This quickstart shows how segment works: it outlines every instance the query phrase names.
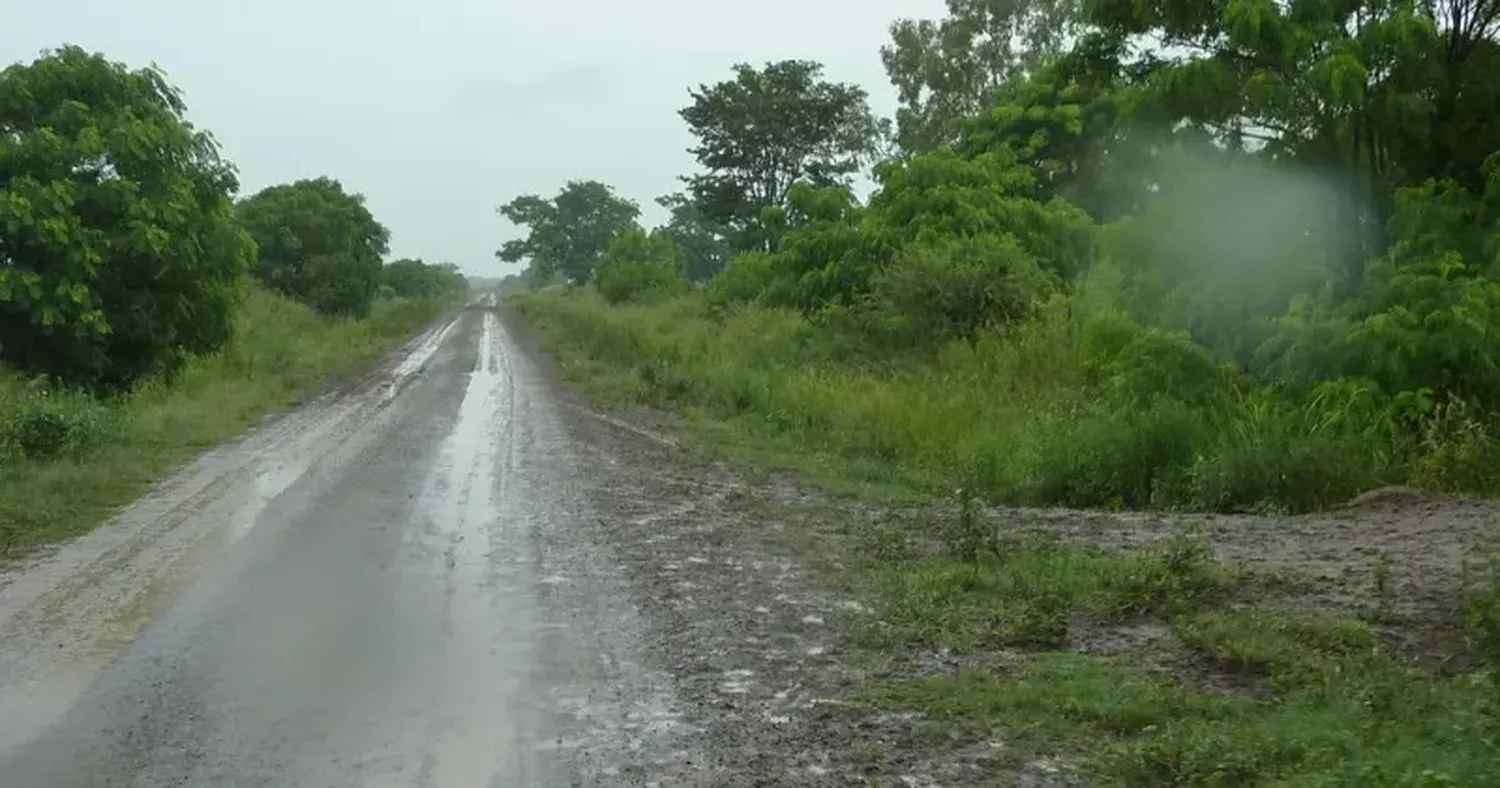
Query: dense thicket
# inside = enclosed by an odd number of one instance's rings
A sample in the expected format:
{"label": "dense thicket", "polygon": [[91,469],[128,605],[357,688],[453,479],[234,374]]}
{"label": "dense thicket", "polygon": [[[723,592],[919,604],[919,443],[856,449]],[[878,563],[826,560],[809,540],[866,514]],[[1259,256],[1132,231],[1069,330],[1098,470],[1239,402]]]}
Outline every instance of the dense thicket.
{"label": "dense thicket", "polygon": [[[1085,505],[1305,508],[1328,504],[1368,486],[1398,481],[1468,492],[1500,490],[1500,87],[1497,0],[1398,2],[1089,0],[1085,2],[950,0],[946,19],[896,22],[882,58],[903,102],[888,139],[881,123],[806,123],[805,117],[863,119],[863,93],[825,82],[801,60],[737,72],[734,80],[695,92],[684,116],[703,142],[695,150],[705,168],[677,203],[734,256],[705,286],[684,296],[705,266],[669,231],[620,230],[616,246],[589,256],[609,304],[673,302],[582,317],[583,300],[571,306],[579,339],[602,347],[610,330],[632,334],[609,350],[641,364],[643,395],[768,422],[825,449],[905,461],[948,487],[956,479],[1000,499]],[[774,189],[707,189],[758,158],[808,164],[751,181]],[[883,150],[873,195],[861,202],[842,178],[859,151]],[[778,92],[776,101],[729,102],[753,89]]]}

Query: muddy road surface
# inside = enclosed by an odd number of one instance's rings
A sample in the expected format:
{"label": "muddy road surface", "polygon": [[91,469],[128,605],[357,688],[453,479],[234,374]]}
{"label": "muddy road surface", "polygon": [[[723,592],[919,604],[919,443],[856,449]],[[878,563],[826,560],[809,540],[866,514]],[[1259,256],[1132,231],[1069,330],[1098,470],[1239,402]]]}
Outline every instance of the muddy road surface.
{"label": "muddy road surface", "polygon": [[[673,472],[646,454],[672,451],[668,439],[604,422],[568,401],[492,305],[475,304],[413,342],[379,369],[205,455],[100,530],[0,575],[0,784],[8,788],[75,788],[113,786],[393,786],[780,785],[800,782],[787,761],[806,751],[767,703],[806,700],[774,686],[756,706],[757,666],[713,644],[765,625],[691,613],[715,595],[733,596],[752,619],[760,602],[733,581],[749,572],[664,529],[693,519],[695,491],[666,496]],[[791,635],[782,656],[795,659],[818,648]],[[765,579],[774,567],[756,575],[768,600],[792,587]],[[779,605],[790,622],[819,620],[791,603]],[[673,603],[658,592],[664,582],[681,586]]]}

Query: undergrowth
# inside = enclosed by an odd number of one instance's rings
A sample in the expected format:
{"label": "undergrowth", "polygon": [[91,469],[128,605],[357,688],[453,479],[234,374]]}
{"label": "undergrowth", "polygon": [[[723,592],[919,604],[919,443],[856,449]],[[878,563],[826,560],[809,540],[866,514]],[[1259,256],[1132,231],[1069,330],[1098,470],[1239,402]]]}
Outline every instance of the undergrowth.
{"label": "undergrowth", "polygon": [[147,381],[127,396],[108,399],[66,392],[41,381],[6,372],[0,379],[0,555],[71,537],[101,523],[165,473],[197,452],[243,431],[269,414],[297,402],[326,382],[392,350],[450,306],[451,299],[396,299],[379,302],[370,318],[357,321],[324,319],[304,306],[256,288],[239,313],[236,339],[216,355],[193,359],[173,382]]}
{"label": "undergrowth", "polygon": [[990,502],[1105,508],[1156,508],[1207,511],[1308,511],[1335,505],[1373,487],[1403,483],[1451,492],[1487,492],[1496,488],[1500,446],[1486,421],[1456,405],[1432,410],[1413,423],[1408,400],[1391,401],[1356,379],[1330,380],[1300,401],[1239,379],[1185,341],[1137,326],[1107,310],[1090,313],[1074,302],[1000,335],[949,343],[929,356],[895,355],[877,360],[851,360],[839,345],[840,335],[790,310],[751,305],[718,315],[696,294],[610,306],[589,288],[522,294],[512,300],[560,359],[563,374],[600,401],[642,403],[683,412],[711,425],[731,448],[775,447],[759,458],[803,470],[833,467],[833,476],[945,495],[958,483]]}

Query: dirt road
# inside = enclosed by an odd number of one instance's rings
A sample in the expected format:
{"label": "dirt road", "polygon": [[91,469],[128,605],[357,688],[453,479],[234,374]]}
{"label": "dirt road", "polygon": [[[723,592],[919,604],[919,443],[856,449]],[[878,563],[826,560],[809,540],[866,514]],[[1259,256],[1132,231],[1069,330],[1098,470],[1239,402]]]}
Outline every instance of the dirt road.
{"label": "dirt road", "polygon": [[[695,542],[693,519],[735,493],[673,471],[669,440],[594,418],[565,398],[492,307],[476,305],[420,338],[379,370],[201,458],[109,525],[0,579],[0,785],[33,788],[100,786],[328,786],[783,785],[832,777],[806,760],[815,743],[790,719],[810,703],[789,671],[817,670],[826,613],[839,602],[798,593],[796,567],[763,561],[711,538]],[[766,645],[754,658],[720,645],[730,638]]]}

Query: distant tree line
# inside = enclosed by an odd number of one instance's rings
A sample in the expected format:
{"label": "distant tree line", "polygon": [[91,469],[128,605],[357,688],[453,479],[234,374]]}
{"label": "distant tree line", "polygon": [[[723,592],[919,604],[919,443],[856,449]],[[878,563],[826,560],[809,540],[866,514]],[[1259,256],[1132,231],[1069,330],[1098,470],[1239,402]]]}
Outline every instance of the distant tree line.
{"label": "distant tree line", "polygon": [[0,361],[17,369],[97,391],[121,391],[148,375],[173,375],[189,357],[222,349],[233,334],[237,306],[253,280],[333,318],[365,318],[378,296],[431,297],[463,290],[468,285],[454,267],[407,260],[383,266],[390,233],[367,210],[361,195],[347,193],[336,179],[321,177],[268,188],[235,203],[239,177],[211,135],[186,121],[183,97],[156,68],[133,69],[72,45],[0,71]]}

